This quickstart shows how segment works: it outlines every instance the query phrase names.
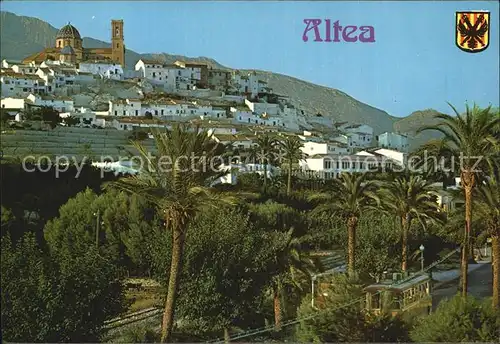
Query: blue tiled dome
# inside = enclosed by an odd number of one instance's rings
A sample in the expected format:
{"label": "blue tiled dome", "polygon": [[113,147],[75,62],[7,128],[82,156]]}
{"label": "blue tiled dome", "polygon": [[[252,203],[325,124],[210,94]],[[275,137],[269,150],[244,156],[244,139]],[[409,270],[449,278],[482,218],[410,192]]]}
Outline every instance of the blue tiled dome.
{"label": "blue tiled dome", "polygon": [[68,23],[68,24],[63,27],[59,30],[57,34],[56,39],[65,38],[72,38],[81,39],[81,37],[79,31],[73,26]]}

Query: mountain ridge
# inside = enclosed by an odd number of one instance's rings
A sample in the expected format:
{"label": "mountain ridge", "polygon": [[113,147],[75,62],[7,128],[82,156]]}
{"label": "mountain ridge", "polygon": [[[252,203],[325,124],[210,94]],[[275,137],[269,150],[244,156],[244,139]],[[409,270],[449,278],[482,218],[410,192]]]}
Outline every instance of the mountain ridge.
{"label": "mountain ridge", "polygon": [[[422,116],[420,111],[416,111],[406,117],[398,117],[392,116],[385,111],[364,103],[342,91],[331,87],[318,85],[291,76],[260,70],[244,69],[241,71],[255,71],[276,93],[288,96],[297,106],[311,114],[319,113],[324,117],[328,117],[335,121],[346,121],[359,124],[367,124],[374,128],[374,135],[387,131],[396,131],[405,133],[412,137],[411,148],[415,148],[429,139],[437,137],[435,133],[414,136],[418,127],[432,121],[432,116]],[[20,60],[47,47],[53,46],[58,29],[38,18],[18,15],[7,11],[0,11],[0,58]],[[159,60],[166,63],[170,63],[180,60],[206,63],[215,68],[233,69],[219,63],[214,59],[202,56],[198,57],[189,57],[164,53],[138,53],[127,48],[125,58],[127,68],[134,68],[136,61],[142,58]],[[110,43],[88,37],[83,37],[83,46],[90,47],[109,47]],[[425,123],[418,123],[421,119]]]}

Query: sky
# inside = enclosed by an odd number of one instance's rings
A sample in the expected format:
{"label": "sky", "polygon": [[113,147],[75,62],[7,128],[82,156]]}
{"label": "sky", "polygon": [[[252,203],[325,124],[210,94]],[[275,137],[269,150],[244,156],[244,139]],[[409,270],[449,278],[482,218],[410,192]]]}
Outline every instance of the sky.
{"label": "sky", "polygon": [[[59,29],[69,21],[85,36],[110,42],[110,19],[123,19],[126,48],[142,53],[162,52],[193,57],[202,56],[211,57],[226,67],[265,70],[288,75],[317,84],[338,89],[363,102],[399,117],[406,116],[415,111],[431,108],[450,113],[449,102],[461,109],[474,102],[481,106],[499,106],[499,1],[401,1],[371,2],[355,1],[277,2],[182,1],[131,2],[113,1],[53,1],[1,1],[1,9],[20,15],[37,17]],[[491,11],[490,46],[480,53],[467,53],[459,50],[455,43],[455,11],[486,10]],[[308,43],[301,40],[305,28],[304,19],[339,20],[340,25],[374,26],[375,43],[326,42],[313,42],[312,31]]]}

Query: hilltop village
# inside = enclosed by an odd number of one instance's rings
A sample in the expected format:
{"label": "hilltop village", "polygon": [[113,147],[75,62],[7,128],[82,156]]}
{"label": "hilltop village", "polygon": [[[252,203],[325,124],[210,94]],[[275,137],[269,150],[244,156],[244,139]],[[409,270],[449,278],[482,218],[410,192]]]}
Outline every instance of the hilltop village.
{"label": "hilltop village", "polygon": [[[212,133],[215,140],[238,149],[250,149],[260,133],[273,133],[277,135],[297,135],[303,142],[303,151],[307,157],[299,164],[304,171],[313,171],[323,178],[333,177],[344,171],[364,170],[365,166],[347,163],[333,166],[325,161],[334,157],[358,155],[372,155],[378,166],[405,165],[409,146],[408,136],[398,133],[386,132],[375,136],[373,128],[363,123],[335,122],[327,114],[307,113],[301,109],[286,95],[277,94],[254,72],[215,68],[207,63],[180,61],[168,64],[161,61],[142,59],[136,61],[134,70],[128,70],[125,66],[125,46],[122,20],[111,20],[111,48],[93,48],[83,47],[83,41],[77,28],[69,24],[60,29],[52,48],[47,48],[20,61],[2,61],[0,74],[1,86],[1,107],[11,125],[20,129],[43,130],[43,122],[34,123],[25,116],[35,109],[48,107],[58,112],[62,120],[58,126],[64,126],[66,130],[81,128],[88,129],[87,133],[81,131],[80,136],[92,137],[96,130],[103,129],[122,131],[146,131],[152,127],[169,128],[175,122],[195,122]],[[5,155],[19,147],[9,147],[9,139],[2,146]],[[115,155],[114,151],[102,149],[98,153]]]}
{"label": "hilltop village", "polygon": [[[70,22],[58,31],[51,46],[17,61],[2,60],[0,70],[1,261],[1,331],[7,342],[118,343],[229,343],[434,342],[497,342],[500,319],[500,184],[500,115],[497,108],[466,107],[464,115],[431,114],[435,111],[420,112],[435,124],[417,123],[419,131],[440,131],[442,139],[428,139],[417,148],[418,135],[384,131],[399,128],[414,133],[410,126],[400,126],[388,115],[335,90],[317,87],[303,81],[279,82],[286,77],[255,71],[226,69],[209,59],[135,53],[125,49],[124,20],[111,20],[111,46],[88,43]],[[342,31],[343,40],[352,39],[351,24]],[[370,28],[361,26],[360,40]],[[347,114],[361,120],[345,121]],[[311,43],[317,29],[309,31]]]}

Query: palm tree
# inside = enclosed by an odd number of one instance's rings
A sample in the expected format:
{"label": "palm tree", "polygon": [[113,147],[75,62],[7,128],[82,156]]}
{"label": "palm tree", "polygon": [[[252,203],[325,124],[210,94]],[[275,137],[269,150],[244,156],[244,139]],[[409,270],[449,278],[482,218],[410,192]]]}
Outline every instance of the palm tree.
{"label": "palm tree", "polygon": [[359,219],[363,211],[372,206],[376,202],[380,202],[374,191],[375,183],[371,181],[367,180],[367,174],[341,174],[340,178],[335,180],[332,192],[314,194],[309,197],[310,201],[318,200],[323,202],[315,208],[315,212],[332,210],[342,214],[346,221],[348,232],[348,274],[353,277],[355,270],[355,255],[356,231]]}
{"label": "palm tree", "polygon": [[417,218],[425,229],[427,220],[442,222],[443,218],[442,213],[439,212],[439,208],[437,203],[434,199],[435,194],[429,183],[424,180],[419,176],[414,176],[406,174],[388,183],[383,183],[380,196],[384,210],[390,214],[395,215],[400,221],[402,240],[402,254],[401,267],[402,271],[407,271],[407,266],[408,236],[412,221]]}
{"label": "palm tree", "polygon": [[280,141],[279,145],[282,150],[282,155],[284,159],[288,162],[287,191],[287,196],[291,195],[291,191],[293,164],[300,161],[305,155],[302,151],[303,143],[298,137],[294,136],[287,136],[284,140]]}
{"label": "palm tree", "polygon": [[219,193],[209,187],[211,180],[219,175],[210,164],[209,159],[219,155],[218,149],[219,145],[204,131],[184,125],[176,125],[170,130],[164,131],[154,130],[153,135],[157,148],[158,156],[152,156],[139,142],[133,142],[133,146],[139,153],[142,165],[138,174],[118,180],[107,185],[130,193],[142,196],[156,206],[163,217],[166,230],[172,232],[172,252],[167,294],[162,323],[161,342],[170,341],[173,323],[180,274],[183,262],[183,254],[188,225],[195,216],[207,208],[220,206],[221,202],[234,203],[236,198]]}
{"label": "palm tree", "polygon": [[275,329],[280,331],[282,323],[282,307],[281,302],[283,295],[286,286],[301,290],[301,278],[307,277],[310,278],[311,272],[315,270],[315,266],[313,262],[301,249],[301,245],[306,239],[306,237],[297,237],[293,227],[286,232],[277,232],[276,234],[280,235],[279,240],[282,243],[276,255],[276,266],[278,273],[273,279],[272,285],[273,289],[273,298],[275,322]]}
{"label": "palm tree", "polygon": [[258,146],[257,145],[253,145],[245,151],[246,155],[245,163],[254,163],[258,160],[259,154]]}
{"label": "palm tree", "polygon": [[493,279],[493,307],[500,310],[500,186],[498,177],[493,177],[481,185],[477,189],[477,201],[476,203],[479,217],[485,225],[488,233],[491,237],[492,241],[492,257]]}
{"label": "palm tree", "polygon": [[265,193],[267,189],[267,166],[273,161],[275,156],[276,148],[278,141],[274,138],[267,134],[262,136],[258,137],[257,142],[259,153],[258,157],[264,167],[264,183],[263,187]]}
{"label": "palm tree", "polygon": [[444,136],[443,140],[447,149],[455,159],[454,169],[459,164],[459,171],[465,199],[465,227],[462,247],[461,268],[461,290],[464,297],[467,295],[468,278],[468,263],[470,248],[470,240],[472,213],[472,193],[477,184],[477,180],[481,175],[477,171],[478,168],[477,163],[484,165],[489,164],[493,155],[498,146],[498,137],[495,137],[494,130],[497,130],[500,120],[498,113],[493,113],[490,107],[482,109],[476,106],[470,108],[467,104],[465,113],[461,114],[449,103],[456,116],[445,114],[438,114],[433,116],[440,121],[437,125],[421,127],[417,133],[427,130],[435,130],[441,132]]}

